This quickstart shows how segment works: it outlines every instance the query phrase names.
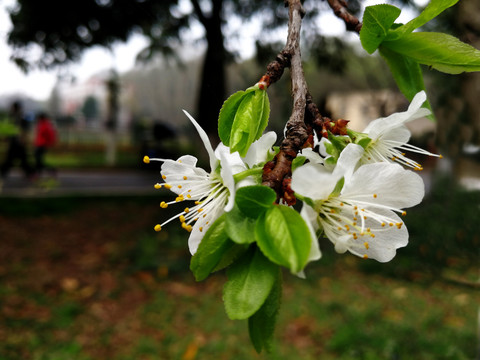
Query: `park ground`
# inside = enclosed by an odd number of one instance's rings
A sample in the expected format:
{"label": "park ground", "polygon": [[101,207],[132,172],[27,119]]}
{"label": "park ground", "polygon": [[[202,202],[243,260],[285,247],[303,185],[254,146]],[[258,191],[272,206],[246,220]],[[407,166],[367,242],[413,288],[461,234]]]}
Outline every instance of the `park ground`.
{"label": "park ground", "polygon": [[196,282],[188,269],[190,257],[186,247],[187,234],[173,223],[160,233],[153,232],[153,225],[170,215],[156,205],[168,194],[161,192],[154,196],[86,197],[70,197],[27,199],[0,198],[0,351],[0,359],[96,359],[276,359],[474,359],[478,353],[478,317],[480,294],[478,283],[478,255],[479,241],[475,223],[478,213],[479,194],[451,188],[445,181],[440,183],[423,205],[410,211],[405,220],[411,232],[411,246],[400,250],[392,262],[385,264],[334,253],[326,242],[322,242],[323,258],[306,269],[307,279],[300,279],[285,272],[282,304],[272,354],[257,355],[249,343],[246,322],[229,320],[222,309],[222,289],[226,276],[219,272],[200,284]]}

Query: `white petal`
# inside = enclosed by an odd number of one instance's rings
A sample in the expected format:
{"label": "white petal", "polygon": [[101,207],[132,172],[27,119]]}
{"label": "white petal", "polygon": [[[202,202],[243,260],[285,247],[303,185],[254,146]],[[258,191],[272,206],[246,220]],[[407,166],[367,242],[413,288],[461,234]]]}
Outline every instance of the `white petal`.
{"label": "white petal", "polygon": [[309,163],[298,167],[293,173],[292,177],[291,188],[297,193],[315,200],[320,200],[327,199],[333,190],[340,177],[335,176],[321,165]]}
{"label": "white petal", "polygon": [[231,153],[230,148],[226,146],[221,142],[216,149],[215,154],[216,158],[220,160],[222,169],[225,168],[229,168],[231,173],[236,174],[243,171],[247,169],[243,161],[238,152]]}
{"label": "white petal", "polygon": [[165,182],[172,186],[171,191],[177,194],[183,193],[189,190],[190,187],[194,186],[203,181],[208,181],[209,174],[203,169],[195,166],[197,159],[192,156],[188,155],[180,158],[176,161],[172,160],[165,160],[161,167],[161,172],[162,176],[165,176]]}
{"label": "white petal", "polygon": [[[402,124],[401,126],[388,130],[380,136],[378,141],[393,141],[398,142],[404,144],[408,142],[410,138],[411,134],[410,130]],[[371,145],[375,146],[375,143]]]}
{"label": "white petal", "polygon": [[[216,207],[213,211],[209,212],[206,217],[200,216],[198,220],[194,224],[188,240],[189,251],[193,255],[195,254],[202,239],[209,228],[215,221],[219,217],[224,213],[223,209]],[[202,229],[200,232],[200,228]]]}
{"label": "white petal", "polygon": [[250,167],[252,167],[257,164],[261,163],[266,162],[268,153],[272,148],[272,147],[276,141],[277,137],[275,132],[271,131],[266,133],[260,137],[257,141],[253,142],[248,151],[246,155],[243,159],[246,164]]}
{"label": "white petal", "polygon": [[215,155],[214,151],[207,134],[206,133],[191,115],[185,110],[183,110],[183,111],[195,127],[202,141],[203,142],[209,156],[211,170],[214,171],[217,165],[217,160],[218,160],[215,156]]}
{"label": "white petal", "polygon": [[426,101],[426,95],[424,91],[422,91],[416,94],[409,107],[407,111],[400,113],[395,113],[385,118],[380,118],[373,121],[367,126],[363,132],[369,135],[372,139],[376,139],[384,133],[401,125],[406,122],[410,121],[426,116],[430,115],[431,111],[425,108],[421,108],[421,105]]}
{"label": "white petal", "polygon": [[[387,226],[383,228],[379,228],[378,224],[368,218],[366,222],[366,227],[371,227],[375,236],[373,239],[370,235],[360,236],[356,239],[351,240],[348,251],[356,255],[362,257],[366,256],[371,259],[374,259],[380,262],[388,262],[396,255],[396,249],[403,247],[407,245],[409,236],[408,231],[405,225],[403,225],[399,228],[396,226]],[[377,213],[383,214],[395,220],[396,224],[403,221],[394,213],[390,211],[380,210]],[[366,242],[368,245],[368,250],[365,244]]]}
{"label": "white petal", "polygon": [[220,157],[221,169],[221,176],[223,184],[228,190],[229,192],[228,202],[225,206],[224,210],[228,212],[233,208],[235,199],[235,182],[233,176],[234,174],[230,165],[229,161],[232,161],[233,155],[237,154],[238,158],[239,156],[237,152],[233,154],[222,152],[219,152]]}
{"label": "white petal", "polygon": [[299,155],[299,156],[303,156],[311,163],[318,164],[322,164],[324,163],[324,159],[315,151],[311,148],[304,148],[306,149],[302,149],[300,154]]}
{"label": "white petal", "polygon": [[364,149],[360,145],[354,144],[348,144],[343,150],[338,158],[337,163],[333,171],[334,176],[338,177],[338,179],[344,176],[347,183],[356,166],[358,162],[364,153]]}
{"label": "white petal", "polygon": [[318,225],[316,220],[317,214],[312,208],[304,203],[301,210],[300,214],[305,221],[310,232],[312,240],[309,257],[308,258],[308,262],[317,260],[321,258],[321,253],[319,245],[318,238],[316,234],[316,230],[318,230]]}
{"label": "white petal", "polygon": [[342,193],[342,197],[346,199],[359,200],[367,203],[373,206],[377,205],[381,206],[385,205],[393,208],[400,209],[417,205],[423,199],[424,193],[424,184],[422,178],[412,171],[406,170],[398,164],[386,163],[383,162],[364,165],[359,168],[353,175],[350,181],[345,183]]}

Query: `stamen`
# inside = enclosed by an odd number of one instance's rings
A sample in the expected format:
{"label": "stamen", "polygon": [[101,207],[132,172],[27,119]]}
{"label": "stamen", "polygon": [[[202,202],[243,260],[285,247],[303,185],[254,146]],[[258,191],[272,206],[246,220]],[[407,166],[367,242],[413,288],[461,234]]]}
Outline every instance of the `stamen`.
{"label": "stamen", "polygon": [[161,231],[162,228],[161,225],[157,224],[156,226],[155,224],[154,230],[157,232]]}
{"label": "stamen", "polygon": [[150,163],[150,158],[148,156],[144,156],[143,161],[143,162],[147,164]]}
{"label": "stamen", "polygon": [[162,185],[158,183],[157,182],[154,186],[155,189],[161,189]]}

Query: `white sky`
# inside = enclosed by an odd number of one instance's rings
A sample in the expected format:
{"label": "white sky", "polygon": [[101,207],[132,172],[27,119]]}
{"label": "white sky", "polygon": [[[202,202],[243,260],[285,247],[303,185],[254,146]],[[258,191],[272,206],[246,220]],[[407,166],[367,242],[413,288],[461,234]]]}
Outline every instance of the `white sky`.
{"label": "white sky", "polygon": [[[11,25],[6,9],[14,4],[16,0],[0,0],[0,96],[10,94],[23,93],[37,100],[47,100],[56,81],[57,70],[45,71],[36,70],[25,74],[9,59],[12,52],[7,43],[6,37]],[[135,35],[127,43],[114,46],[112,51],[97,47],[86,51],[80,62],[69,66],[60,70],[63,74],[67,71],[81,81],[103,70],[114,68],[119,72],[125,72],[133,67],[137,53],[145,46],[146,40],[139,35]],[[332,14],[322,16],[321,24],[327,24],[323,33],[329,35],[345,32],[344,24]],[[412,18],[412,14],[403,12],[399,21],[407,21]],[[382,0],[367,0],[365,5],[371,5],[382,2]],[[249,44],[251,49],[246,52],[253,52],[253,44]],[[421,4],[427,0],[419,0]]]}

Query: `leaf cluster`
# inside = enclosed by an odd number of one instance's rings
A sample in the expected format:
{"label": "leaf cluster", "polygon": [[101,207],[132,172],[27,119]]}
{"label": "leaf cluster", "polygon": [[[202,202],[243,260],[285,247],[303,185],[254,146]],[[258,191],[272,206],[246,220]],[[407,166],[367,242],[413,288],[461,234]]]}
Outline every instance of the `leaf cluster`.
{"label": "leaf cluster", "polygon": [[270,349],[277,315],[280,306],[281,292],[281,266],[285,267],[293,273],[300,273],[307,263],[311,244],[311,236],[307,226],[298,213],[290,207],[275,204],[276,194],[272,189],[261,185],[244,187],[237,190],[234,208],[217,219],[204,236],[196,253],[192,258],[190,267],[197,281],[205,280],[212,272],[227,268],[227,281],[224,288],[224,302],[227,315],[232,319],[248,319],[250,336],[255,348],[258,352]]}
{"label": "leaf cluster", "polygon": [[[360,39],[363,47],[370,55],[378,49],[380,54],[388,64],[396,82],[399,88],[410,101],[417,92],[425,89],[420,65],[426,65],[443,73],[455,74],[480,70],[480,51],[448,34],[432,32],[414,32],[414,30],[424,25],[448,8],[456,4],[459,0],[432,0],[419,16],[404,24],[394,23],[400,14],[401,10],[394,6],[386,4],[367,7],[364,15],[362,29],[360,33]],[[427,103],[427,107],[431,106]]]}

